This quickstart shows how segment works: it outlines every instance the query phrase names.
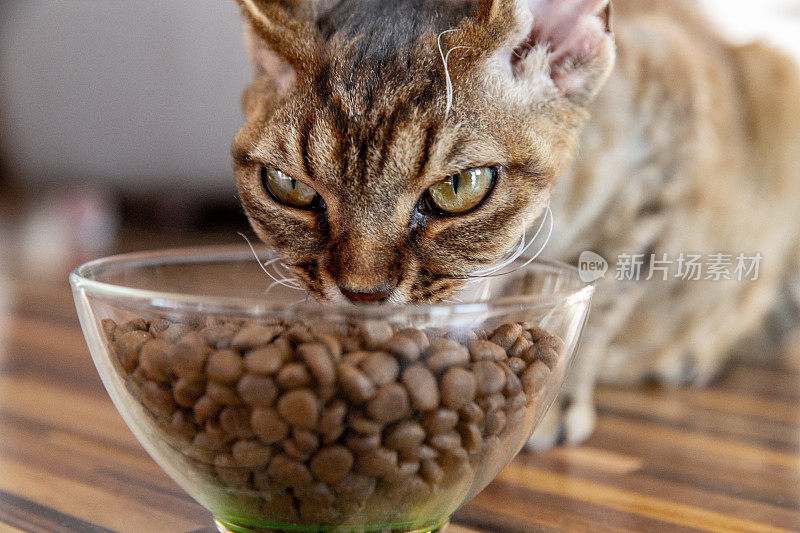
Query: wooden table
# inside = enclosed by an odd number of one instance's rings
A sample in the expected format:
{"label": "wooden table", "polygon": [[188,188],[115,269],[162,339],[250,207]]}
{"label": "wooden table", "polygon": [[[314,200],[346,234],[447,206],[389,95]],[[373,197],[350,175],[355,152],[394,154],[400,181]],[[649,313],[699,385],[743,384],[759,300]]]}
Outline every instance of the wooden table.
{"label": "wooden table", "polygon": [[[720,382],[706,390],[600,389],[597,398],[601,416],[597,432],[584,447],[521,454],[499,478],[457,514],[448,533],[559,531],[772,531],[800,529],[800,374],[772,366],[741,365],[733,367]],[[179,489],[144,452],[113,407],[95,371],[81,334],[66,281],[34,282],[17,273],[0,277],[0,531],[69,532],[120,531],[143,532],[212,532],[210,515]],[[3,290],[9,307],[3,312]]]}

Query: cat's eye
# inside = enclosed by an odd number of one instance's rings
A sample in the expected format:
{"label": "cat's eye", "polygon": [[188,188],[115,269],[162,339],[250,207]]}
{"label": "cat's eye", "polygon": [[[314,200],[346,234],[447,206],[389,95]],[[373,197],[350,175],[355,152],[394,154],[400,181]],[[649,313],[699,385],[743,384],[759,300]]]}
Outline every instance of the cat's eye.
{"label": "cat's eye", "polygon": [[491,190],[495,177],[495,169],[488,167],[462,171],[439,182],[428,189],[430,200],[437,209],[447,214],[458,214],[466,212],[474,208],[481,203]]}
{"label": "cat's eye", "polygon": [[279,201],[288,205],[301,208],[308,208],[312,206],[319,195],[314,189],[304,183],[289,176],[277,169],[262,166],[261,173],[265,188]]}

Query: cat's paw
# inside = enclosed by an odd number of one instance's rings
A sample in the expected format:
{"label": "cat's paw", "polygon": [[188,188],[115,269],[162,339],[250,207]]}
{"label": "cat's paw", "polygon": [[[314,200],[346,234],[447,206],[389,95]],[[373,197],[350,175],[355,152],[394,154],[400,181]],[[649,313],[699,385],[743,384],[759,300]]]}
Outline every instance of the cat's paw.
{"label": "cat's paw", "polygon": [[541,450],[548,449],[560,444],[571,445],[579,445],[586,441],[591,435],[596,427],[597,417],[594,405],[590,402],[584,402],[572,401],[568,398],[559,397],[550,409],[526,445],[526,449],[533,450]]}

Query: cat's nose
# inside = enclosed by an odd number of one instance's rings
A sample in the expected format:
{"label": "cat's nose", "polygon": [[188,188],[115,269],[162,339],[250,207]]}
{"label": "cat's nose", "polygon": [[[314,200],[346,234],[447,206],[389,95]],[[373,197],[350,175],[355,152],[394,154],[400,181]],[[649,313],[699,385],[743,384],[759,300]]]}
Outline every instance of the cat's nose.
{"label": "cat's nose", "polygon": [[343,296],[344,296],[353,303],[371,303],[380,302],[387,299],[391,293],[391,290],[381,290],[381,289],[370,291],[353,291],[340,286],[339,288]]}

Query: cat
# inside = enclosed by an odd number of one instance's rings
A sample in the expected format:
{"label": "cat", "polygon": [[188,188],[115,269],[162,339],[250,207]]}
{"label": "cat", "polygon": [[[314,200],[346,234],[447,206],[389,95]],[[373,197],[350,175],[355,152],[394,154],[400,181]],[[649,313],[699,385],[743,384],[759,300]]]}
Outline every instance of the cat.
{"label": "cat", "polygon": [[[688,253],[756,254],[761,258],[757,280],[624,280],[610,272],[597,282],[596,299],[579,358],[560,397],[531,443],[536,446],[583,442],[596,424],[592,395],[596,380],[632,383],[651,378],[669,384],[706,383],[720,371],[732,349],[763,327],[765,320],[797,312],[800,292],[800,219],[800,76],[792,62],[761,44],[735,48],[718,37],[691,0],[557,0],[282,0],[238,0],[248,23],[247,37],[256,77],[242,95],[246,124],[234,142],[233,153],[241,202],[256,234],[274,248],[312,295],[334,301],[407,303],[441,301],[460,291],[466,275],[499,261],[520,238],[520,230],[551,207],[555,221],[549,256],[575,263],[583,251],[593,251],[611,262],[620,257],[660,258]],[[783,339],[799,339],[797,321],[789,321]]]}

